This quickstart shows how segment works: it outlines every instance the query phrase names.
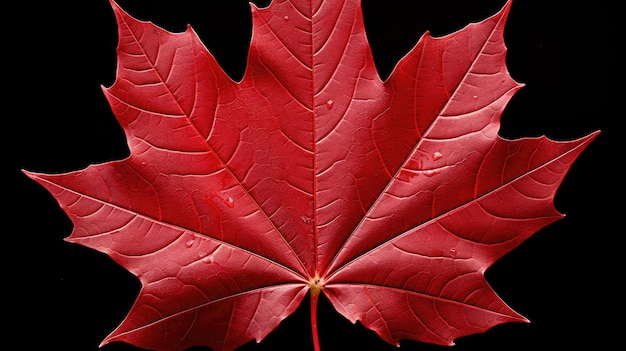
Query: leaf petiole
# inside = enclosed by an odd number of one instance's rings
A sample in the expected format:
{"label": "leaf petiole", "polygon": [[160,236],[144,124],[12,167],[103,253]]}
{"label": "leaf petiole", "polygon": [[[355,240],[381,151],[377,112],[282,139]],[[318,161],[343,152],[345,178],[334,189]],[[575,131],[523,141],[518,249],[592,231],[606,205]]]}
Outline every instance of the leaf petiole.
{"label": "leaf petiole", "polygon": [[311,304],[310,308],[311,322],[312,335],[313,339],[314,351],[320,351],[319,339],[317,323],[317,308],[320,294],[323,289],[323,285],[319,277],[316,277],[311,280],[309,284],[311,295]]}

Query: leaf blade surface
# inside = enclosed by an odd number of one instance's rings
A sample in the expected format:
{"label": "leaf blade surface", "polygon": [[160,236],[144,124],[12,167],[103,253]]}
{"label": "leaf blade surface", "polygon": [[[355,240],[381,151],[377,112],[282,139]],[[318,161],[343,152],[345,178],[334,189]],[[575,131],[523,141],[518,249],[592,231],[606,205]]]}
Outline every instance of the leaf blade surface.
{"label": "leaf blade surface", "polygon": [[331,1],[275,0],[266,9],[251,5],[252,31],[247,68],[240,82],[229,78],[192,29],[173,34],[149,22],[136,20],[112,1],[119,32],[117,78],[111,87],[102,89],[127,137],[129,157],[58,175],[25,172],[55,197],[75,226],[68,240],[103,252],[138,277],[143,287],[125,320],[102,342],[124,341],[146,349],[181,350],[194,346],[207,346],[217,350],[233,350],[254,339],[260,341],[299,306],[307,292],[324,293],[340,314],[373,330],[384,340],[395,345],[403,338],[449,346],[460,336],[482,332],[500,323],[528,321],[497,296],[484,277],[485,269],[541,228],[563,217],[552,205],[555,194],[568,169],[597,133],[573,141],[557,142],[544,137],[507,140],[498,136],[501,115],[512,96],[523,86],[509,76],[503,32],[511,1],[490,18],[443,37],[423,36],[383,82],[378,75],[367,40],[359,0]]}

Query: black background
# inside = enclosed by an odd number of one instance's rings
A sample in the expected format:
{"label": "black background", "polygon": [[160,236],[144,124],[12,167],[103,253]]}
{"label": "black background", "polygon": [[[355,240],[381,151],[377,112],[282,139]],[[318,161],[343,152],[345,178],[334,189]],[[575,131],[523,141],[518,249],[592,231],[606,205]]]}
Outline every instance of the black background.
{"label": "black background", "polygon": [[[616,35],[618,7],[606,0],[588,1],[514,0],[507,24],[508,67],[514,79],[527,85],[513,97],[502,118],[501,136],[510,138],[545,135],[558,140],[575,139],[601,129],[602,133],[579,157],[562,184],[555,199],[556,207],[568,216],[543,229],[490,268],[485,275],[496,291],[511,307],[531,320],[531,324],[504,324],[482,334],[462,337],[452,349],[403,340],[401,350],[439,351],[498,350],[565,350],[587,348],[595,350],[623,350],[623,249],[621,245],[624,201],[620,175],[624,148],[618,142],[617,120],[624,119],[619,77],[622,66],[615,58],[624,38]],[[2,349],[96,351],[101,340],[123,320],[140,287],[133,276],[98,252],[62,241],[71,233],[71,224],[52,197],[41,187],[23,175],[20,169],[42,172],[63,172],[125,157],[128,152],[123,134],[100,89],[113,83],[116,63],[117,28],[108,0],[13,1],[4,11],[3,51],[5,79],[3,125],[5,158],[3,174],[5,193],[3,220],[5,227],[3,244],[5,324]],[[363,0],[366,28],[380,74],[384,78],[427,29],[434,35],[445,35],[496,13],[504,4],[504,0],[459,0],[399,1]],[[247,1],[119,0],[119,4],[137,19],[150,20],[171,31],[182,31],[190,23],[230,76],[239,79],[243,74],[250,31],[250,13]],[[397,350],[360,325],[352,325],[321,299],[319,314],[322,350]],[[307,301],[260,344],[250,342],[240,350],[312,350]],[[138,351],[137,347],[118,343],[103,346],[102,351]],[[270,1],[253,1],[263,7]]]}

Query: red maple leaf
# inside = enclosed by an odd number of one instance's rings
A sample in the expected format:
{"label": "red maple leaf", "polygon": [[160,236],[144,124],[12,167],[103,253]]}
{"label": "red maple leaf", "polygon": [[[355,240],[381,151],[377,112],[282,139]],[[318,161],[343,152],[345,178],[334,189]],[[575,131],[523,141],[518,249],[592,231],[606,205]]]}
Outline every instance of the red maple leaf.
{"label": "red maple leaf", "polygon": [[245,75],[239,83],[228,77],[191,28],[182,33],[170,33],[150,23],[136,20],[112,2],[119,29],[117,80],[104,93],[125,132],[131,153],[128,158],[62,174],[25,173],[49,190],[73,222],[74,229],[68,240],[103,252],[138,277],[143,287],[126,319],[103,342],[123,341],[146,349],[181,350],[200,344],[218,350],[232,350],[253,339],[260,341],[297,308],[310,291],[315,349],[319,349],[315,310],[322,292],[341,315],[354,322],[358,320],[390,344],[405,338],[447,346],[463,335],[482,332],[499,323],[527,321],[498,298],[483,276],[489,266],[542,227],[562,217],[552,204],[556,190],[571,164],[598,133],[574,141],[558,142],[544,137],[506,140],[498,136],[500,117],[509,99],[521,87],[506,70],[503,32],[510,2],[496,15],[444,37],[423,36],[384,82],[377,73],[365,35],[360,1],[276,0],[267,8],[252,7],[253,32]]}

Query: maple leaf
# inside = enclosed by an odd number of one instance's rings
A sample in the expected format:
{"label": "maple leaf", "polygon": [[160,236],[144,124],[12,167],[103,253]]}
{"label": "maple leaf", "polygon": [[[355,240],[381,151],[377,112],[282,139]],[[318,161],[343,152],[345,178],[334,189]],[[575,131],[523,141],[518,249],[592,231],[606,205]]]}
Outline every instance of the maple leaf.
{"label": "maple leaf", "polygon": [[522,85],[513,80],[506,69],[503,33],[510,1],[496,15],[437,39],[426,33],[383,82],[378,75],[368,45],[359,1],[274,0],[267,8],[252,7],[253,31],[246,70],[241,82],[231,80],[191,28],[176,34],[134,18],[111,1],[119,28],[117,80],[103,91],[125,132],[131,153],[127,158],[61,174],[26,173],[55,197],[75,226],[68,241],[99,250],[137,276],[143,286],[128,316],[102,343],[121,341],[154,350],[181,350],[197,345],[230,351],[252,340],[260,341],[297,308],[310,292],[314,348],[318,350],[316,306],[322,292],[341,315],[376,332],[383,340],[396,345],[402,338],[449,346],[460,336],[482,332],[500,323],[528,321],[505,304],[483,278],[486,268],[541,228],[563,216],[553,206],[555,192],[572,163],[598,132],[573,141],[554,141],[544,137],[507,140],[498,136],[500,116],[509,100]]}

